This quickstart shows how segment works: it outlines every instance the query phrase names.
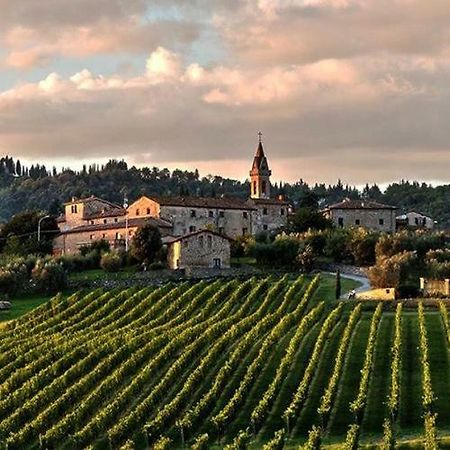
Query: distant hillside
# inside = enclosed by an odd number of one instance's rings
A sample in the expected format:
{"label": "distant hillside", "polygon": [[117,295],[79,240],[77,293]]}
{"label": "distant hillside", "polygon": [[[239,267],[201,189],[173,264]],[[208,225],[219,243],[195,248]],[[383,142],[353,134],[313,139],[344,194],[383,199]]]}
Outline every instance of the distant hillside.
{"label": "distant hillside", "polygon": [[[38,209],[55,214],[61,211],[62,204],[74,197],[83,197],[94,195],[122,204],[125,192],[131,201],[143,194],[152,195],[158,194],[190,196],[225,196],[245,198],[249,192],[249,183],[216,176],[200,177],[198,171],[188,171],[153,168],[142,168],[130,167],[123,161],[112,160],[103,166],[93,165],[76,172],[67,168],[59,172],[55,169],[49,170],[43,165],[34,165],[26,168],[18,161],[5,157],[0,159],[0,221],[6,221],[13,215],[21,211]],[[450,185],[433,187],[424,183],[408,182],[403,181],[389,185],[385,192],[381,192],[377,185],[367,186],[363,191],[344,185],[339,181],[334,185],[317,184],[311,187],[301,180],[294,184],[277,184],[273,186],[274,195],[283,193],[297,206],[313,206],[319,204],[323,206],[339,201],[346,197],[355,198],[362,197],[376,200],[399,207],[400,211],[413,210],[429,215],[439,222],[441,228],[450,228]]]}

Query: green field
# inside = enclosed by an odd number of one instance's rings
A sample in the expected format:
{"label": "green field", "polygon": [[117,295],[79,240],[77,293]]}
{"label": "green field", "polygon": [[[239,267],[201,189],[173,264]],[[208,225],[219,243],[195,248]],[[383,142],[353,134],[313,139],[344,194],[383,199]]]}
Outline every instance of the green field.
{"label": "green field", "polygon": [[[270,448],[297,448],[305,443],[312,428],[319,425],[323,448],[344,448],[348,426],[358,424],[358,445],[362,448],[378,448],[383,438],[383,421],[391,416],[390,404],[392,373],[398,373],[399,408],[392,422],[394,436],[399,448],[424,448],[424,413],[437,414],[435,427],[427,425],[427,432],[441,448],[450,448],[450,371],[447,317],[443,310],[430,310],[420,315],[417,309],[396,310],[388,303],[377,309],[372,305],[333,301],[334,281],[329,275],[319,279],[270,276],[263,279],[208,281],[123,290],[97,291],[53,299],[0,329],[0,448],[17,449],[200,448],[261,448],[271,441]],[[399,342],[399,372],[393,372],[392,347]],[[424,408],[422,396],[427,389],[432,391],[432,402]],[[282,445],[273,441],[276,432],[283,430],[286,438]],[[343,292],[355,286],[353,281],[343,279]],[[322,399],[325,392],[330,393],[328,404]],[[350,405],[357,397],[359,401],[351,411]]]}

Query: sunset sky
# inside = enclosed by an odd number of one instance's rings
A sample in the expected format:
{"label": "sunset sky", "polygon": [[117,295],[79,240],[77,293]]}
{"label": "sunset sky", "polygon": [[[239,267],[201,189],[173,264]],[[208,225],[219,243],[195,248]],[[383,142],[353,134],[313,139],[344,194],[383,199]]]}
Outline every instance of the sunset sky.
{"label": "sunset sky", "polygon": [[432,182],[450,182],[450,0],[37,0],[0,0],[0,152],[32,162],[79,167],[82,163],[103,162],[111,158],[125,158],[129,164],[186,168],[245,180],[261,129],[266,150],[276,180],[333,182],[338,179],[356,184],[414,179]]}

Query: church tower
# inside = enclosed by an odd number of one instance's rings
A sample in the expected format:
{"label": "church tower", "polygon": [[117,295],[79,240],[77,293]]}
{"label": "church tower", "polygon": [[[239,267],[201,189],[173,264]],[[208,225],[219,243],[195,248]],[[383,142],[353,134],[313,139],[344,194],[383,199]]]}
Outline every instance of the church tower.
{"label": "church tower", "polygon": [[262,141],[262,132],[258,133],[259,138],[259,142],[253,162],[252,168],[250,172],[251,190],[251,198],[258,199],[270,199],[270,181],[271,171],[269,168],[266,156],[265,157]]}

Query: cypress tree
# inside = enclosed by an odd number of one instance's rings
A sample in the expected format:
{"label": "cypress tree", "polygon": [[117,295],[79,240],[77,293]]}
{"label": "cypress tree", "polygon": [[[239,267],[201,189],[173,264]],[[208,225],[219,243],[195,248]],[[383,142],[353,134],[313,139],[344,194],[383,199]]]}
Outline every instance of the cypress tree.
{"label": "cypress tree", "polygon": [[335,294],[336,292],[336,300],[339,300],[341,296],[341,281],[340,270],[337,270],[336,275],[336,289]]}

